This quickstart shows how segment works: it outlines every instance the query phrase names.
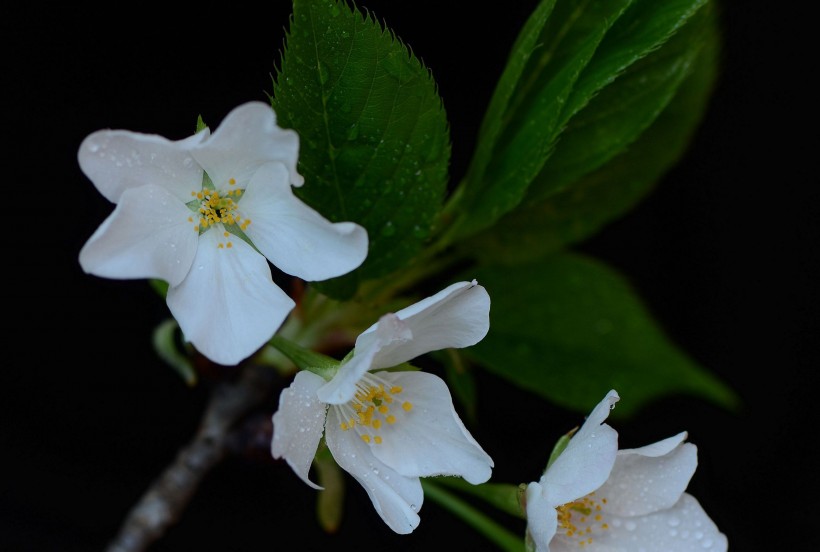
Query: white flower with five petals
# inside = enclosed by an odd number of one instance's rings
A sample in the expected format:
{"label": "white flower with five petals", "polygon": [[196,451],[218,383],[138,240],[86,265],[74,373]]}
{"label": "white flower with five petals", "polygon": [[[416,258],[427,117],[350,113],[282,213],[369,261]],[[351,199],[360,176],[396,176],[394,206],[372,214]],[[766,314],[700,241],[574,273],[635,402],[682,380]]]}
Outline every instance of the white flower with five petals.
{"label": "white flower with five petals", "polygon": [[377,371],[399,365],[427,352],[453,347],[467,347],[483,339],[489,328],[489,297],[485,289],[474,282],[458,282],[434,295],[393,314],[387,314],[357,338],[353,353],[329,382],[308,370],[299,372],[290,386],[281,393],[278,411],[273,416],[274,433],[270,450],[275,458],[284,458],[300,478],[313,488],[321,488],[309,480],[309,471],[323,434],[333,458],[365,488],[377,512],[391,529],[400,534],[412,533],[420,521],[418,514],[424,497],[419,477],[442,475],[461,476],[470,483],[479,484],[490,478],[493,461],[468,432],[455,410],[446,384],[437,376],[419,371]]}
{"label": "white flower with five petals", "polygon": [[685,442],[686,432],[641,448],[618,450],[618,433],[608,425],[603,423],[619,398],[615,391],[610,391],[570,440],[566,448],[548,468],[538,482],[529,483],[526,490],[526,506],[528,547],[540,552],[590,551],[627,552],[646,550],[673,552],[701,551],[724,552],[728,549],[727,540],[694,497],[684,492],[697,466],[697,447]]}
{"label": "white flower with five petals", "polygon": [[300,141],[295,131],[278,128],[272,107],[261,102],[249,102],[232,110],[212,135],[206,129],[186,139],[174,142],[160,136],[120,130],[102,130],[91,134],[82,142],[78,155],[79,165],[98,190],[117,207],[80,250],[80,264],[87,273],[116,279],[155,278],[168,282],[167,304],[187,340],[210,360],[231,366],[252,354],[274,335],[295,304],[292,299],[273,282],[268,261],[286,273],[313,282],[342,275],[358,267],[367,255],[368,241],[365,229],[351,222],[332,223],[294,196],[290,186],[302,186],[303,178],[296,169]]}

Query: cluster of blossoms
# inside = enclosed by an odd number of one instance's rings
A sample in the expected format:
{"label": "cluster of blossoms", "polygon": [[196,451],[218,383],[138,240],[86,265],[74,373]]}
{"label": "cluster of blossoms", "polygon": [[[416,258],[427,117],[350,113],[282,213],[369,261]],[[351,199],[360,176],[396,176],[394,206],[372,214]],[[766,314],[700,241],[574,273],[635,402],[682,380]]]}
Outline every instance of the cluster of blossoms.
{"label": "cluster of blossoms", "polygon": [[618,450],[618,433],[604,422],[620,396],[612,390],[595,408],[569,442],[566,448],[546,470],[538,482],[529,483],[526,490],[527,535],[529,548],[538,552],[592,551],[654,551],[683,552],[697,550],[724,552],[728,549],[728,542],[694,497],[684,491],[698,466],[696,445],[684,442],[687,436],[685,432],[641,448]]}
{"label": "cluster of blossoms", "polygon": [[[295,304],[273,281],[268,261],[286,273],[312,282],[340,276],[360,266],[369,250],[366,230],[352,222],[332,223],[294,196],[292,189],[304,183],[297,170],[298,134],[278,127],[271,107],[255,101],[233,109],[212,136],[207,129],[181,141],[120,130],[101,130],[87,137],[79,149],[79,165],[100,192],[117,206],[80,251],[80,264],[86,272],[108,278],[157,278],[169,283],[166,300],[186,339],[212,361],[232,366],[251,355],[273,337]],[[420,477],[456,475],[475,485],[489,481],[494,463],[466,428],[456,412],[447,386],[438,376],[411,369],[389,370],[432,351],[476,345],[489,331],[490,297],[476,281],[459,282],[396,313],[387,313],[358,337],[352,351],[327,378],[303,369],[282,393],[273,421],[272,457],[285,460],[304,482],[319,490],[308,474],[323,438],[335,461],[364,487],[381,519],[395,532],[407,535],[419,525],[423,494]],[[639,449],[618,450],[617,433],[604,422],[619,396],[611,390],[537,482],[530,483],[526,489],[527,544],[540,552],[586,549],[605,551],[666,550],[727,550],[727,540],[692,496],[684,492],[697,466],[696,450],[683,433]]]}

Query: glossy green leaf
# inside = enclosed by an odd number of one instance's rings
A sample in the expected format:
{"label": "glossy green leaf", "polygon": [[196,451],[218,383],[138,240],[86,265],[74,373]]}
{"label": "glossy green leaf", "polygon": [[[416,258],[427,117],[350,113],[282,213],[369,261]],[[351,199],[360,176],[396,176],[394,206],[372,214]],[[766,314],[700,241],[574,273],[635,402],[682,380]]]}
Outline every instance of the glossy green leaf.
{"label": "glossy green leaf", "polygon": [[651,401],[670,394],[687,394],[697,396],[729,408],[737,407],[737,398],[731,389],[688,356],[670,340],[622,276],[599,261],[575,254],[558,254],[530,264],[512,268],[488,266],[471,271],[493,297],[490,331],[484,340],[464,351],[478,364],[498,375],[559,405],[582,412],[588,412],[608,389],[616,389],[622,397],[630,397],[614,414],[624,417]]}
{"label": "glossy green leaf", "polygon": [[[605,2],[588,1],[557,3],[539,33],[538,50],[530,56],[520,78],[513,85],[502,77],[495,94],[509,98],[500,109],[491,104],[483,125],[476,156],[451,208],[460,212],[450,239],[465,237],[490,226],[501,216],[517,207],[526,196],[529,202],[557,193],[580,176],[597,168],[635,141],[665,107],[688,72],[696,51],[684,40],[684,55],[673,54],[681,48],[667,50],[667,43],[708,0],[644,0]],[[528,43],[523,37],[534,32],[528,21],[515,48]],[[513,65],[528,52],[513,49],[509,64]],[[641,61],[655,51],[651,61]]]}
{"label": "glossy green leaf", "polygon": [[[653,189],[655,185],[684,153],[705,111],[717,74],[719,55],[719,36],[713,10],[703,10],[691,21],[692,27],[682,29],[667,45],[634,65],[621,77],[639,82],[646,68],[661,66],[672,67],[663,59],[671,55],[687,61],[692,50],[698,55],[688,66],[687,76],[677,88],[674,96],[649,127],[624,149],[597,169],[589,157],[604,159],[618,147],[613,135],[626,136],[619,129],[620,114],[614,112],[608,123],[605,103],[598,111],[595,106],[610,95],[605,91],[574,119],[538,180],[573,181],[562,190],[543,200],[522,206],[500,219],[495,226],[463,244],[475,256],[495,262],[515,263],[536,258],[589,237],[607,223],[629,211]],[[601,114],[600,122],[591,121],[586,127],[574,125],[586,117],[587,112]],[[595,128],[612,130],[606,134],[610,139],[595,140]],[[613,109],[623,104],[611,103]]]}
{"label": "glossy green leaf", "polygon": [[[532,204],[562,190],[583,175],[591,172],[625,149],[639,137],[666,107],[685,78],[692,72],[695,61],[704,45],[711,20],[701,8],[707,0],[651,2],[638,0],[612,28],[577,84],[562,116],[562,131],[554,151],[527,192],[527,203]],[[690,116],[697,121],[702,113],[693,112]]]}
{"label": "glossy green leaf", "polygon": [[390,30],[384,28],[368,14],[340,0],[294,0],[294,10],[281,63],[274,80],[272,103],[281,126],[295,129],[300,135],[299,171],[305,176],[305,185],[295,191],[299,197],[332,221],[353,221],[366,227],[370,242],[369,256],[361,267],[349,275],[316,285],[320,290],[339,299],[352,295],[361,280],[381,276],[404,265],[421,248],[441,207],[447,183],[450,143],[446,116],[431,73]]}
{"label": "glossy green leaf", "polygon": [[461,216],[454,223],[454,237],[465,236],[487,226],[519,203],[531,181],[540,171],[559,133],[561,114],[576,82],[610,27],[630,4],[631,0],[593,0],[578,2],[558,2],[543,0],[523,27],[509,57],[508,64],[500,79],[483,122],[476,151],[467,174],[457,192],[457,200],[451,203]]}

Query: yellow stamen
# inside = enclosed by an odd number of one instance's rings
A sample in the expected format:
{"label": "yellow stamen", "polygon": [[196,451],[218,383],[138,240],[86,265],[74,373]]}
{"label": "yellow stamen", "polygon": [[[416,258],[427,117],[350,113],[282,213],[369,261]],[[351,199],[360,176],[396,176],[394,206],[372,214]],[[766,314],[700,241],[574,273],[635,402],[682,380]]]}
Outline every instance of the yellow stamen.
{"label": "yellow stamen", "polygon": [[604,517],[598,513],[591,515],[593,511],[598,512],[602,511],[601,504],[606,504],[606,499],[602,498],[599,503],[593,496],[594,492],[578,500],[563,505],[556,508],[558,516],[558,526],[568,538],[578,538],[577,543],[581,547],[592,544],[595,529],[606,530],[610,527],[607,523],[600,523]]}

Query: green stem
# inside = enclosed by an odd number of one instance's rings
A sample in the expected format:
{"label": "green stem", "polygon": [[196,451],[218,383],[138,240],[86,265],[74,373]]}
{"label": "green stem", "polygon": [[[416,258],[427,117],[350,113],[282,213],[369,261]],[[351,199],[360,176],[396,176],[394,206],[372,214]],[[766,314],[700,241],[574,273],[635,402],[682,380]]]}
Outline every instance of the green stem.
{"label": "green stem", "polygon": [[476,509],[461,499],[428,480],[422,480],[422,485],[426,496],[459,517],[502,549],[508,552],[522,552],[525,548],[523,540],[512,533],[481,512]]}

